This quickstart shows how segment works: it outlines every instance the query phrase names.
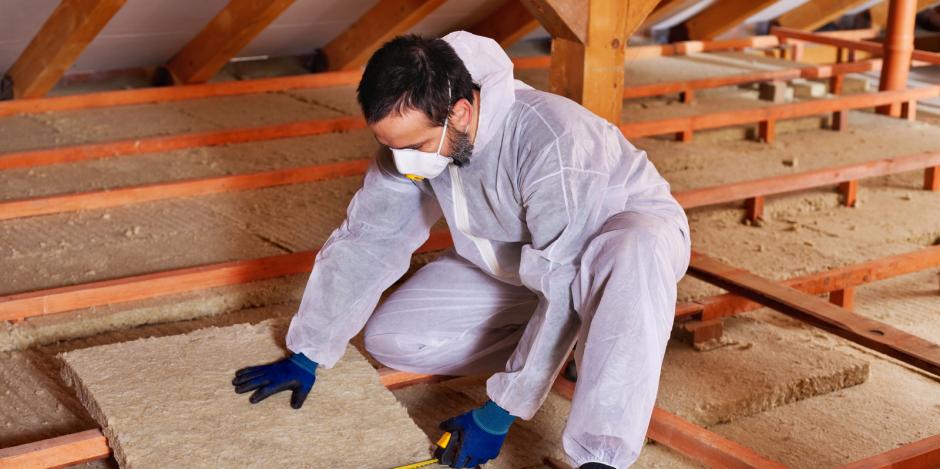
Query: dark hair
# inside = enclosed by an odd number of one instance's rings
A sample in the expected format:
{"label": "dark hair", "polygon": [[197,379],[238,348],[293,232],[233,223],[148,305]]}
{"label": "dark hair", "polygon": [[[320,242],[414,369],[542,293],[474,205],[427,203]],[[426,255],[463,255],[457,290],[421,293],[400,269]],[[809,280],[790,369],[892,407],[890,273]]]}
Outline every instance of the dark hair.
{"label": "dark hair", "polygon": [[[371,124],[383,119],[393,111],[400,113],[406,109],[421,110],[434,125],[443,125],[452,105],[463,97],[473,103],[473,90],[480,88],[473,83],[470,75],[461,59],[446,41],[436,38],[426,38],[412,34],[397,37],[386,43],[372,55],[365,68],[358,89],[358,100],[367,122]],[[448,86],[450,86],[450,100],[448,100]]]}

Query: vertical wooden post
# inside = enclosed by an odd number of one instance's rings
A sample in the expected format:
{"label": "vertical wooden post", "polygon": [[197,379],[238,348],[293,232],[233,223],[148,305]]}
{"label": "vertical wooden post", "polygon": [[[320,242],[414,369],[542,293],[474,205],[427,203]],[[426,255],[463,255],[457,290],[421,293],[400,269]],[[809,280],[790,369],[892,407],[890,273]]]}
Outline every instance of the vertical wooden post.
{"label": "vertical wooden post", "polygon": [[924,185],[924,189],[927,190],[936,192],[940,191],[940,166],[935,167],[930,167],[925,170]]}
{"label": "vertical wooden post", "polygon": [[746,216],[748,221],[755,222],[763,218],[764,208],[764,196],[756,196],[745,200]]}
{"label": "vertical wooden post", "polygon": [[683,91],[679,93],[680,102],[687,104],[692,104],[695,99],[694,90],[690,88]]}
{"label": "vertical wooden post", "polygon": [[[830,79],[830,93],[837,96],[842,94],[844,83],[844,75],[840,74],[834,74]],[[831,129],[837,131],[842,131],[845,127],[845,111],[836,111],[832,113],[831,122]],[[843,63],[844,48],[837,48],[837,63]]]}
{"label": "vertical wooden post", "polygon": [[[914,30],[916,10],[916,0],[890,0],[888,11],[888,24],[884,44],[884,59],[880,77],[879,90],[884,91],[906,89],[907,83],[912,54],[914,47]],[[897,117],[901,116],[901,106],[897,103],[878,107],[877,112],[881,114]]]}
{"label": "vertical wooden post", "polygon": [[917,100],[912,101],[908,101],[901,103],[901,107],[900,118],[910,121],[916,121]]}
{"label": "vertical wooden post", "polygon": [[854,287],[847,287],[841,290],[830,291],[829,298],[830,303],[837,305],[849,311],[854,310],[854,303],[855,291]]}
{"label": "vertical wooden post", "polygon": [[[656,4],[658,0],[637,0],[626,2],[619,0],[590,0],[588,8],[587,29],[584,43],[553,33],[550,74],[551,91],[577,101],[599,116],[615,124],[621,122],[624,75],[624,56],[627,39],[639,26]],[[534,15],[541,20],[546,16],[533,11]],[[568,26],[577,22],[569,21]],[[546,3],[543,8],[551,7]]]}
{"label": "vertical wooden post", "polygon": [[839,185],[839,189],[843,196],[843,205],[850,207],[855,207],[857,202],[857,198],[858,180],[851,180],[842,183]]}
{"label": "vertical wooden post", "polygon": [[759,123],[758,135],[758,139],[766,143],[770,144],[774,143],[775,139],[775,119],[768,119]]}

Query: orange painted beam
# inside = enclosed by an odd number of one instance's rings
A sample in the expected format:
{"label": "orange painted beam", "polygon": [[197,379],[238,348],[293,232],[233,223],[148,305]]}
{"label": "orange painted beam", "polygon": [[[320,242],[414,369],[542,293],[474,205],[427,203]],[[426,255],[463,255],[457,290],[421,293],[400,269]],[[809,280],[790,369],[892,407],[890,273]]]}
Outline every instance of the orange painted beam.
{"label": "orange painted beam", "polygon": [[115,157],[172,151],[188,148],[221,145],[316,135],[327,133],[366,128],[365,121],[360,117],[341,117],[330,119],[321,119],[266,126],[219,130],[166,136],[148,137],[101,143],[84,144],[66,147],[23,151],[0,154],[0,170],[74,162]]}
{"label": "orange painted beam", "polygon": [[[940,266],[940,244],[915,251],[875,259],[826,271],[809,274],[784,280],[782,284],[812,295],[819,295],[867,284]],[[731,293],[727,293],[678,304],[676,310],[676,318],[698,317],[703,320],[715,319],[755,310],[764,307],[759,303],[751,301],[742,296]]]}
{"label": "orange painted beam", "polygon": [[85,431],[16,446],[0,449],[0,468],[18,468],[23,469],[64,467],[107,458],[112,454],[105,437],[99,429]]}
{"label": "orange painted beam", "polygon": [[[317,250],[204,265],[68,286],[9,295],[0,297],[0,321],[16,321],[31,317],[46,315],[88,307],[125,302],[228,285],[239,284],[266,279],[309,272],[313,264]],[[440,231],[431,234],[430,238],[417,252],[427,252],[442,249],[452,244],[449,232]]]}
{"label": "orange painted beam", "polygon": [[[647,435],[650,439],[709,467],[743,469],[747,468],[760,469],[786,469],[785,465],[763,457],[751,449],[727,439],[702,427],[696,425],[658,407],[654,407]],[[559,375],[552,388],[555,392],[570,400],[574,395],[577,384]]]}
{"label": "orange painted beam", "polygon": [[920,100],[940,96],[940,86],[928,86],[913,89],[843,96],[827,99],[814,100],[749,109],[717,112],[681,117],[627,123],[620,126],[621,131],[629,138],[663,135],[732,126],[759,123],[772,119],[781,120],[803,117],[850,109],[868,108],[893,103]]}
{"label": "orange painted beam", "polygon": [[922,169],[940,165],[940,151],[936,151],[850,164],[798,173],[770,177],[678,192],[673,194],[677,201],[686,209],[737,201],[751,198],[784,193],[837,184],[842,182]]}
{"label": "orange painted beam", "polygon": [[[771,29],[772,34],[789,41],[793,40],[826,45],[834,47],[838,47],[850,50],[858,50],[874,54],[882,54],[884,49],[881,43],[871,41],[847,39],[831,35],[819,33],[812,33],[786,28],[776,27]],[[912,54],[912,59],[916,61],[920,61],[936,65],[940,65],[940,53],[920,50],[914,50]]]}
{"label": "orange painted beam", "polygon": [[940,435],[934,435],[897,448],[851,463],[837,467],[839,469],[923,469],[940,467]]}

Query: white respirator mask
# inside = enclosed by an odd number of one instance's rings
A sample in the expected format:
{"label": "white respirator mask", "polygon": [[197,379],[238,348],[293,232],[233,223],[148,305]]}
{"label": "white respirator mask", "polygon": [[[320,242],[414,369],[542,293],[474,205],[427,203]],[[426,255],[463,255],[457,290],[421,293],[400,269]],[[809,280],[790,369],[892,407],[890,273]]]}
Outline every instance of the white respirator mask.
{"label": "white respirator mask", "polygon": [[453,162],[452,158],[442,156],[440,153],[444,143],[447,130],[447,118],[445,118],[444,127],[437,151],[433,153],[429,152],[425,152],[413,149],[391,149],[395,165],[398,171],[410,179],[416,181],[433,178],[441,174],[448,165]]}

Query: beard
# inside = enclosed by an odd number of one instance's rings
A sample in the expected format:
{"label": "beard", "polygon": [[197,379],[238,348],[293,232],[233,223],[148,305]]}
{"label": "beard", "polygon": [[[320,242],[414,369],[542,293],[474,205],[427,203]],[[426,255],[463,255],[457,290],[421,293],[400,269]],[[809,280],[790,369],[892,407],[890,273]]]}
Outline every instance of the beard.
{"label": "beard", "polygon": [[457,167],[461,167],[470,162],[469,161],[473,150],[473,144],[470,140],[468,133],[459,131],[451,127],[450,138],[449,138],[452,151],[450,156]]}

